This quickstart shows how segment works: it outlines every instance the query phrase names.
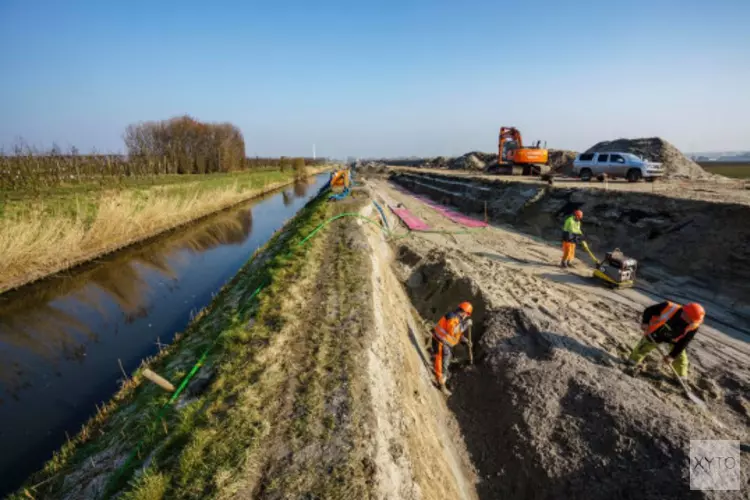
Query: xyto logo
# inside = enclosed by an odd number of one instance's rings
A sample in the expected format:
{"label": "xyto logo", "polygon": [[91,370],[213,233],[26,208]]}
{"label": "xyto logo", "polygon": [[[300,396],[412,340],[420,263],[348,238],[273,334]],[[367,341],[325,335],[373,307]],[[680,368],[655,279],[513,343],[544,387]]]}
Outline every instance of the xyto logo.
{"label": "xyto logo", "polygon": [[690,440],[690,490],[740,491],[741,478],[740,442],[728,440]]}

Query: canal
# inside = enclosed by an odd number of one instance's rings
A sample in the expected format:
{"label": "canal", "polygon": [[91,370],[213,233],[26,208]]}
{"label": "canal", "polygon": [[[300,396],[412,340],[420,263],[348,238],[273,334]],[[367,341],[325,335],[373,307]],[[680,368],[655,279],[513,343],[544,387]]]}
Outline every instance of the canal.
{"label": "canal", "polygon": [[160,344],[169,344],[175,333],[185,329],[193,314],[209,304],[214,294],[235,275],[257,248],[261,246],[325,184],[329,175],[322,175],[209,217],[171,233],[98,260],[69,272],[0,296],[0,472],[0,497],[18,487],[28,475],[41,467],[66,440],[66,435],[73,436],[96,410],[96,406],[118,390],[123,376],[120,365],[130,374],[143,359],[156,353]]}

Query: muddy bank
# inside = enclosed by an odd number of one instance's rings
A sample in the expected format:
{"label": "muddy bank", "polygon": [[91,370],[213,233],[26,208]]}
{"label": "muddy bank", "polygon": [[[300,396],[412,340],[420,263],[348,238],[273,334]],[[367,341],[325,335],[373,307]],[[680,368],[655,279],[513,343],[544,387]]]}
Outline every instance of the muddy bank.
{"label": "muddy bank", "polygon": [[[475,307],[476,367],[467,367],[464,352],[458,351],[448,404],[456,417],[479,476],[478,491],[480,498],[603,498],[724,498],[723,493],[689,491],[688,443],[692,439],[741,439],[746,420],[737,414],[728,429],[686,405],[668,379],[655,374],[635,379],[623,373],[619,359],[619,342],[590,342],[602,336],[586,326],[599,324],[598,318],[582,316],[572,296],[562,301],[549,300],[560,292],[561,299],[565,294],[560,286],[548,286],[524,273],[493,265],[491,269],[474,267],[470,256],[454,252],[446,253],[437,246],[414,240],[401,244],[398,253],[400,275],[417,310],[430,324],[460,300],[471,300]],[[508,301],[504,297],[518,298],[518,302]]]}
{"label": "muddy bank", "polygon": [[640,261],[640,272],[658,281],[658,269],[668,271],[671,275],[684,277],[686,287],[692,281],[701,282],[712,290],[735,300],[737,313],[750,318],[750,244],[750,207],[744,205],[672,198],[655,194],[533,185],[517,182],[497,182],[431,174],[397,173],[390,178],[400,185],[444,203],[453,205],[468,213],[487,214],[492,221],[507,224],[530,235],[555,243],[560,240],[560,231],[565,215],[579,208],[585,212],[583,229],[592,248],[601,258],[606,251],[617,248]]}

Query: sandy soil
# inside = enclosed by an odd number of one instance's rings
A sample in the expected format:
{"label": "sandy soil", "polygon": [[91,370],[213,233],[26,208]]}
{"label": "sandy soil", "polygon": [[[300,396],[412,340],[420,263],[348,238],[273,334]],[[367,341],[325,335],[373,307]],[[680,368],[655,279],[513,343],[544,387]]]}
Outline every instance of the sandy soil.
{"label": "sandy soil", "polygon": [[[474,485],[476,479],[472,470],[464,444],[457,430],[457,423],[450,413],[441,394],[434,390],[429,368],[428,356],[418,340],[423,334],[423,327],[417,322],[405,291],[392,271],[393,254],[390,246],[379,231],[367,230],[372,265],[371,284],[373,290],[374,334],[373,342],[368,352],[367,370],[376,422],[376,457],[379,497],[405,499],[426,498],[475,499],[476,495]],[[373,218],[371,204],[362,214]]]}
{"label": "sandy soil", "polygon": [[[750,436],[750,346],[747,342],[750,324],[743,323],[717,303],[706,304],[716,321],[709,321],[689,350],[692,389],[707,402],[708,412],[689,402],[653,354],[643,373],[635,378],[625,373],[622,361],[636,341],[641,310],[654,301],[695,291],[665,279],[654,285],[643,280],[637,289],[617,291],[604,288],[590,278],[590,269],[581,261],[570,272],[557,268],[560,249],[506,227],[492,227],[466,235],[414,234],[398,243],[399,272],[417,309],[426,320],[433,321],[460,300],[473,299],[482,361],[478,370],[461,371],[455,378],[454,395],[449,400],[479,475],[478,491],[481,498],[508,496],[534,498],[570,497],[623,498],[630,494],[645,498],[677,497],[680,491],[701,497],[687,488],[687,467],[683,466],[689,440],[709,437],[747,441]],[[394,189],[386,180],[371,180],[371,187],[388,203],[401,203],[436,229],[462,230],[421,202]],[[493,449],[513,446],[512,462]],[[657,481],[648,470],[656,466],[664,468]],[[719,322],[725,316],[735,329]],[[638,477],[635,483],[626,485],[627,477]]]}

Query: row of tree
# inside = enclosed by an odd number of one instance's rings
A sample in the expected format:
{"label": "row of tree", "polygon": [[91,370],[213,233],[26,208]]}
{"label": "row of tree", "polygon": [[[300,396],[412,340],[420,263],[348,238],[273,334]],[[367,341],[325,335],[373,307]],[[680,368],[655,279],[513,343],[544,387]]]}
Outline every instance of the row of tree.
{"label": "row of tree", "polygon": [[102,185],[115,185],[127,178],[155,176],[169,174],[197,174],[266,169],[293,170],[298,178],[306,174],[305,165],[324,164],[326,159],[292,158],[283,157],[269,158],[246,158],[244,139],[238,128],[228,123],[204,123],[187,116],[167,120],[138,123],[127,127],[124,137],[128,155],[81,154],[74,148],[67,152],[55,145],[49,151],[38,151],[21,142],[17,143],[9,155],[0,150],[0,191],[28,190],[35,191],[66,184],[89,183],[98,183]]}
{"label": "row of tree", "polygon": [[244,168],[245,154],[245,145],[243,137],[239,129],[230,123],[204,123],[187,116],[161,121],[145,122],[128,126],[123,138],[130,158],[164,158],[172,168],[170,173],[197,173],[228,172]]}

